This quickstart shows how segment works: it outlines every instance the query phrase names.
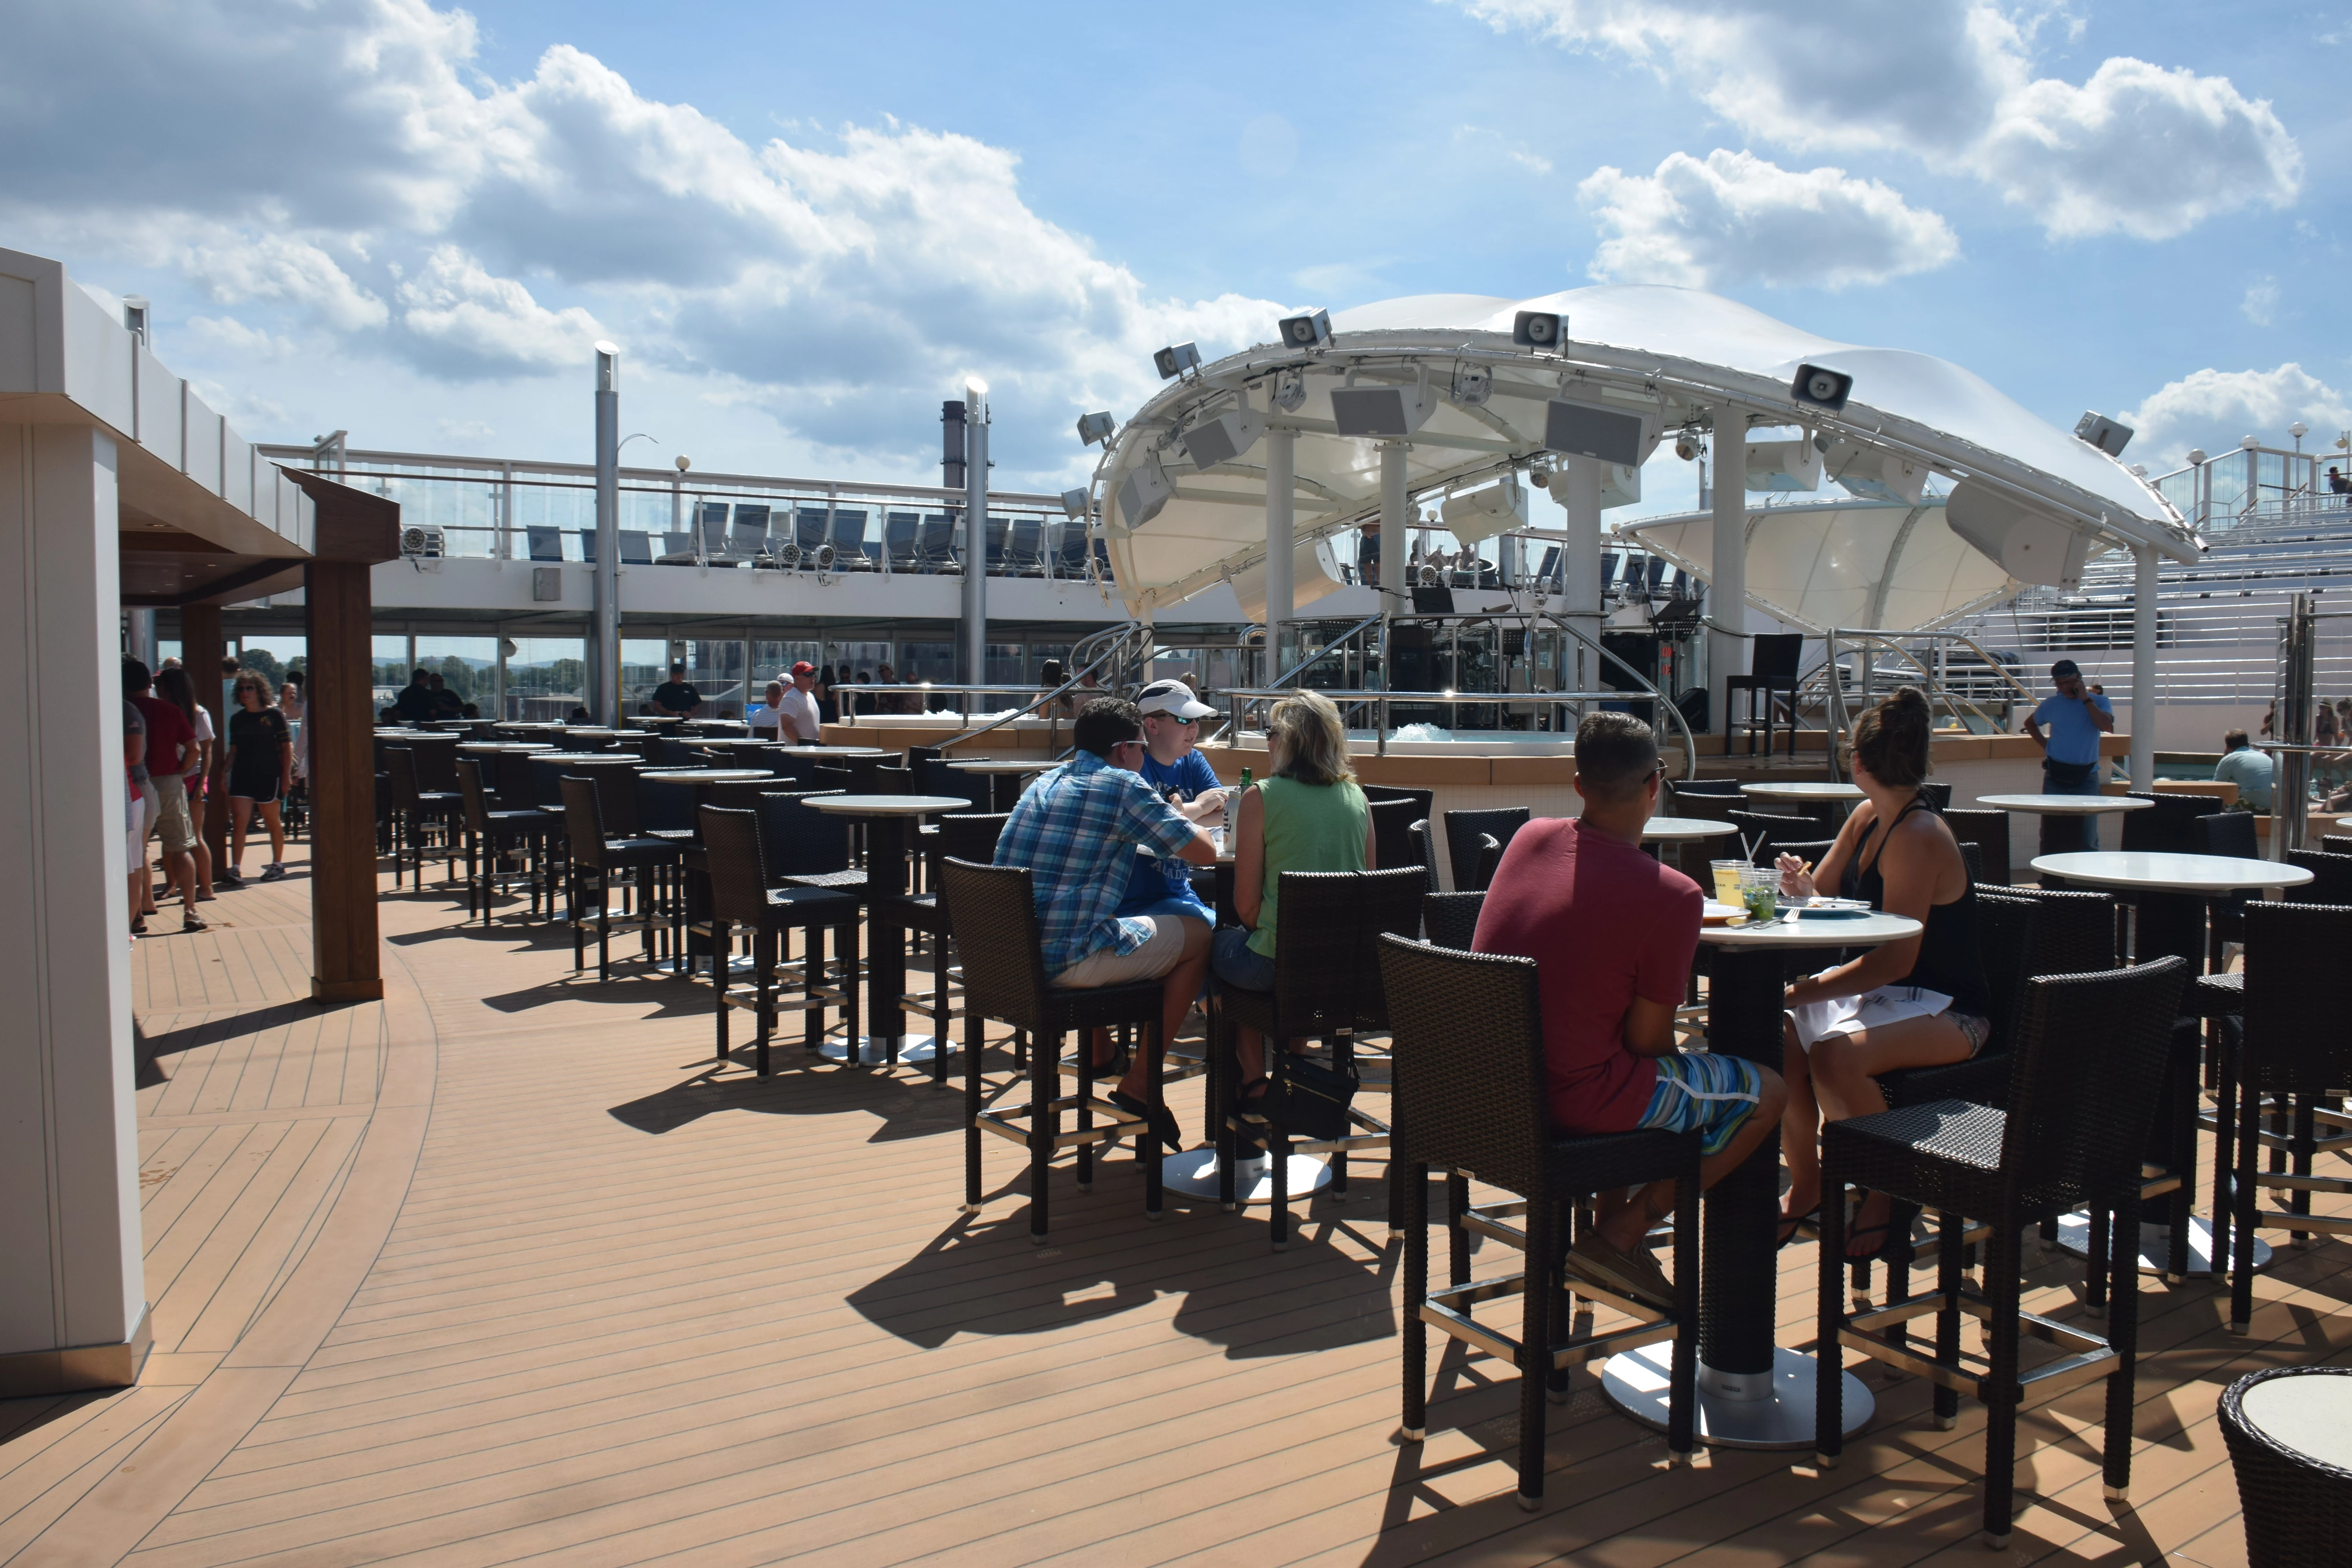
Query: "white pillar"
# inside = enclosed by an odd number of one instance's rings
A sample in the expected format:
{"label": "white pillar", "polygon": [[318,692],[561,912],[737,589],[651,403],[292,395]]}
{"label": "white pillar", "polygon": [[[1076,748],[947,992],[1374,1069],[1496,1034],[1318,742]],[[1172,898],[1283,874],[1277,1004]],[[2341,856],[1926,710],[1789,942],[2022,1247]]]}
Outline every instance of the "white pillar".
{"label": "white pillar", "polygon": [[617,401],[617,349],[608,342],[595,344],[594,479],[595,556],[592,579],[593,608],[584,702],[604,727],[619,726],[620,615],[618,589],[618,548],[617,457],[619,443]]}
{"label": "white pillar", "polygon": [[[987,605],[986,595],[987,494],[988,490],[990,416],[985,384],[974,379],[965,388],[965,553],[961,607],[966,679],[974,685],[986,683]],[[993,710],[993,699],[982,700],[976,710],[968,697],[963,712]]]}
{"label": "white pillar", "polygon": [[2143,792],[2152,791],[2154,781],[2155,717],[2158,705],[2156,664],[2158,620],[2158,563],[2155,550],[2147,544],[2134,547],[2135,581],[2129,746],[2128,761],[2132,789]]}
{"label": "white pillar", "polygon": [[1383,610],[1391,614],[1409,612],[1412,601],[1406,576],[1407,561],[1412,546],[1409,536],[1413,517],[1408,491],[1407,472],[1408,447],[1400,440],[1381,444],[1381,531],[1380,584]]}
{"label": "white pillar", "polygon": [[1713,456],[1711,579],[1707,616],[1710,626],[1708,639],[1710,720],[1717,732],[1721,732],[1728,716],[1727,677],[1748,673],[1748,644],[1744,633],[1746,611],[1746,415],[1735,408],[1716,409]]}
{"label": "white pillar", "polygon": [[[1601,626],[1600,571],[1601,493],[1605,469],[1601,460],[1571,455],[1564,459],[1564,502],[1567,538],[1562,550],[1562,618],[1576,630],[1598,641]],[[1571,668],[1598,677],[1598,658],[1580,646],[1572,650]]]}
{"label": "white pillar", "polygon": [[1266,468],[1265,667],[1264,679],[1269,683],[1282,673],[1281,630],[1295,613],[1295,430],[1276,426],[1266,431]]}
{"label": "white pillar", "polygon": [[0,636],[26,662],[0,689],[0,986],[12,1017],[0,1040],[0,1389],[19,1394],[131,1383],[148,1343],[136,1169],[121,716],[116,442],[84,426],[0,426]]}

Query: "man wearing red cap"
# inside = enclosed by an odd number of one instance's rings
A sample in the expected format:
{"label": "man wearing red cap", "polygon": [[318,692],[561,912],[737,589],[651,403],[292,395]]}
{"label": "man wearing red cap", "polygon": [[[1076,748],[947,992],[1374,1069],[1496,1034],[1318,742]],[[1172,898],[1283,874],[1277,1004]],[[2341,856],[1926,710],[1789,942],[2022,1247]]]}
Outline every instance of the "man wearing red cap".
{"label": "man wearing red cap", "polygon": [[804,660],[794,663],[790,672],[792,685],[773,705],[780,725],[778,737],[781,743],[810,745],[822,744],[820,715],[812,693],[816,673],[815,665]]}

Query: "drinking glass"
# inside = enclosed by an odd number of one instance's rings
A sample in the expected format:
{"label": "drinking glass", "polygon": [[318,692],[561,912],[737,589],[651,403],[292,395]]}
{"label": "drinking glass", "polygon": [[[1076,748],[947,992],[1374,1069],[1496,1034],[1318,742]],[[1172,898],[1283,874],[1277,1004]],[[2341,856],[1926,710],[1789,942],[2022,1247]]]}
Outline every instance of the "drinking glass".
{"label": "drinking glass", "polygon": [[1742,874],[1749,868],[1749,862],[1734,859],[1719,859],[1709,861],[1716,900],[1726,904],[1738,905],[1741,902]]}

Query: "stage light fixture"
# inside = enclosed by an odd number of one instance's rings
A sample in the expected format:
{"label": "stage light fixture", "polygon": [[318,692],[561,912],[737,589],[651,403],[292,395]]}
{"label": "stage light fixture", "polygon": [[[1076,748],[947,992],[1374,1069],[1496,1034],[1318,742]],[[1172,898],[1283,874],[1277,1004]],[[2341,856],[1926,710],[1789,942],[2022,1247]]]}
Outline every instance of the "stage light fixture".
{"label": "stage light fixture", "polygon": [[1173,496],[1173,483],[1168,479],[1158,453],[1147,452],[1141,462],[1123,479],[1118,495],[1121,521],[1130,531],[1149,523]]}
{"label": "stage light fixture", "polygon": [[1083,415],[1079,417],[1076,426],[1078,437],[1083,446],[1100,444],[1108,450],[1115,436],[1117,425],[1114,417],[1108,410]]}
{"label": "stage light fixture", "polygon": [[1548,400],[1545,444],[1547,449],[1623,465],[1639,466],[1645,455],[1645,422],[1640,416],[1564,398]]}
{"label": "stage light fixture", "polygon": [[1079,487],[1061,492],[1060,500],[1066,517],[1073,521],[1086,520],[1090,514],[1090,492],[1087,488]]}
{"label": "stage light fixture", "polygon": [[1295,413],[1304,405],[1307,394],[1306,375],[1302,370],[1293,367],[1278,371],[1275,377],[1271,396],[1273,405],[1287,413]]}
{"label": "stage light fixture", "polygon": [[1564,343],[1568,324],[1567,319],[1558,312],[1519,311],[1515,316],[1513,341],[1516,345],[1540,350],[1557,350]]}
{"label": "stage light fixture", "polygon": [[794,542],[786,542],[776,552],[775,557],[779,567],[785,571],[796,570],[801,563],[801,548]]}
{"label": "stage light fixture", "polygon": [[1849,400],[1853,382],[1852,375],[1808,363],[1800,365],[1790,387],[1790,396],[1798,403],[1841,412]]}
{"label": "stage light fixture", "polygon": [[1153,363],[1162,380],[1177,378],[1188,371],[1196,371],[1202,363],[1196,344],[1187,342],[1162,348],[1153,355]]}
{"label": "stage light fixture", "polygon": [[2073,431],[2077,437],[2114,457],[2119,458],[2136,433],[2134,428],[2095,412],[2084,412]]}
{"label": "stage light fixture", "polygon": [[1412,385],[1374,385],[1337,387],[1330,393],[1336,433],[1343,437],[1395,438],[1409,436],[1426,423],[1439,401],[1428,384],[1425,368]]}
{"label": "stage light fixture", "polygon": [[834,543],[828,542],[819,545],[814,553],[814,570],[821,575],[832,572],[837,559],[837,551]]}
{"label": "stage light fixture", "polygon": [[1528,520],[1528,495],[1515,476],[1507,476],[1495,485],[1446,497],[1439,509],[1443,523],[1463,544],[1475,544],[1508,529],[1527,527]]}
{"label": "stage light fixture", "polygon": [[1181,437],[1196,470],[1204,471],[1244,455],[1257,445],[1265,431],[1267,416],[1243,405],[1192,427]]}
{"label": "stage light fixture", "polygon": [[1492,370],[1485,365],[1465,365],[1457,368],[1453,376],[1451,391],[1453,399],[1456,404],[1467,406],[1480,406],[1488,403],[1492,391]]}
{"label": "stage light fixture", "polygon": [[1692,434],[1686,431],[1677,435],[1674,449],[1677,458],[1686,462],[1695,460],[1698,454],[1698,443]]}
{"label": "stage light fixture", "polygon": [[1328,310],[1319,310],[1280,320],[1279,330],[1284,346],[1292,349],[1312,349],[1329,345],[1332,336]]}

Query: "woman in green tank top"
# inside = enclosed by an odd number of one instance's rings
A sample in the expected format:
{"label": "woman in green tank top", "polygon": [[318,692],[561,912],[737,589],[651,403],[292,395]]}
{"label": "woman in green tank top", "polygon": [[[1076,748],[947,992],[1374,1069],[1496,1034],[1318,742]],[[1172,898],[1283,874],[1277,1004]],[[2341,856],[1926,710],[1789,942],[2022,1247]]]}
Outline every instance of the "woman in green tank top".
{"label": "woman in green tank top", "polygon": [[[1273,990],[1281,875],[1286,871],[1316,872],[1368,869],[1375,867],[1375,848],[1370,808],[1349,763],[1345,730],[1337,708],[1321,694],[1308,689],[1276,702],[1267,725],[1271,776],[1239,796],[1234,833],[1234,907],[1244,924],[1217,931],[1211,953],[1213,973],[1219,984],[1253,991]],[[1265,1086],[1263,1044],[1254,1030],[1236,1031],[1244,1117]]]}

